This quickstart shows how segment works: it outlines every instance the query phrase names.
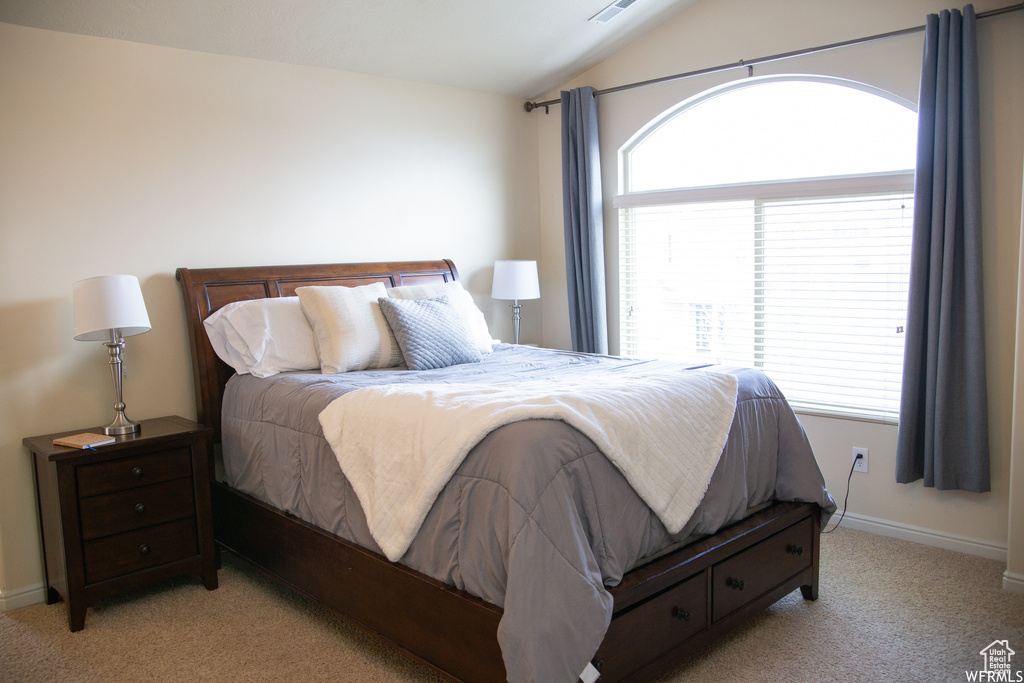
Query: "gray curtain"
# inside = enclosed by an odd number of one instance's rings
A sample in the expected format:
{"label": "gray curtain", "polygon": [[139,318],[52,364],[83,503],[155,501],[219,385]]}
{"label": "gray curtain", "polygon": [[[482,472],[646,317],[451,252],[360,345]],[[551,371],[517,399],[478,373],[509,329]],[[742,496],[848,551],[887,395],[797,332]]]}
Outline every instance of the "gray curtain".
{"label": "gray curtain", "polygon": [[962,14],[956,10],[928,16],[919,104],[919,122],[914,221],[906,340],[895,479],[902,484],[923,479],[926,487],[984,492],[990,489],[986,375],[982,286],[978,74],[974,9],[969,4]]}
{"label": "gray curtain", "polygon": [[562,134],[563,201],[566,265],[571,333],[573,351],[607,354],[608,350],[607,317],[605,288],[603,210],[596,99],[593,87],[585,87],[561,92]]}

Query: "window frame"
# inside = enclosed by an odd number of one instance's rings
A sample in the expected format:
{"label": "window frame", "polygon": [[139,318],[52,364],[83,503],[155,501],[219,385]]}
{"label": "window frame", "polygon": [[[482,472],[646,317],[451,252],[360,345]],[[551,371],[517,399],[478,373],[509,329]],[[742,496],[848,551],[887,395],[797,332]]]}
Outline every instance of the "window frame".
{"label": "window frame", "polygon": [[[917,113],[917,104],[883,89],[869,84],[839,77],[811,74],[774,74],[733,81],[705,90],[674,105],[663,112],[643,126],[619,148],[617,170],[618,174],[616,202],[620,197],[651,194],[664,191],[631,191],[626,184],[629,176],[630,153],[648,137],[655,134],[660,128],[685,110],[732,91],[774,81],[791,82],[817,82],[846,87],[876,95],[905,107]],[[686,188],[695,191],[728,186],[720,185]],[[814,178],[792,179],[780,182],[785,183],[815,180]],[[836,176],[843,179],[849,176]],[[868,176],[878,174],[862,174]],[[745,185],[741,182],[737,187]]]}
{"label": "window frame", "polygon": [[[618,193],[611,201],[616,213],[617,241],[621,243],[623,209],[704,202],[715,202],[735,200],[759,200],[860,195],[874,193],[907,192],[914,194],[915,169],[834,176],[800,178],[657,190],[629,191],[628,186],[630,175],[630,155],[633,149],[644,142],[664,125],[688,109],[733,90],[771,81],[814,81],[856,89],[887,99],[916,113],[916,104],[882,89],[864,83],[831,76],[800,74],[780,74],[734,81],[706,90],[671,107],[642,127],[619,149],[618,178]],[[798,413],[887,424],[898,424],[898,416],[882,416],[841,409],[794,407]],[[620,295],[619,308],[622,309],[622,262],[616,264],[619,271]]]}

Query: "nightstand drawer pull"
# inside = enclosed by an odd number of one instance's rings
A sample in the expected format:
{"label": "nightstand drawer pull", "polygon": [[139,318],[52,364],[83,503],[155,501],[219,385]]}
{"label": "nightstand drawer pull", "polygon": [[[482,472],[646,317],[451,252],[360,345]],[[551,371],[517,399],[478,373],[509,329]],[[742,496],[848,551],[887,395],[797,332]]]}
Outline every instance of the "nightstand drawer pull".
{"label": "nightstand drawer pull", "polygon": [[679,607],[673,607],[673,613],[676,619],[687,622],[690,621],[691,615],[689,611]]}
{"label": "nightstand drawer pull", "polygon": [[144,473],[141,467],[135,466],[131,471],[131,475],[133,478],[140,479],[142,478]]}
{"label": "nightstand drawer pull", "polygon": [[145,556],[150,553],[150,547],[146,544],[142,544],[138,547],[138,551],[140,555]]}
{"label": "nightstand drawer pull", "polygon": [[147,509],[145,504],[140,502],[134,506],[134,510],[137,515],[141,515],[145,514]]}
{"label": "nightstand drawer pull", "polygon": [[803,552],[803,547],[791,544],[786,547],[787,553],[798,556],[802,556]]}
{"label": "nightstand drawer pull", "polygon": [[744,588],[744,581],[740,579],[728,578],[726,581],[726,585],[730,588],[742,591]]}

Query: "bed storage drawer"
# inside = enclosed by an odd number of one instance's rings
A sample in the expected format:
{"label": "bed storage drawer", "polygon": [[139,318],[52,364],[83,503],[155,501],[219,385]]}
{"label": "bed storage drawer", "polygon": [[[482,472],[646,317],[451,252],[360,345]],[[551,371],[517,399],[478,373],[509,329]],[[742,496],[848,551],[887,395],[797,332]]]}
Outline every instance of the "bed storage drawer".
{"label": "bed storage drawer", "polygon": [[703,571],[617,616],[611,624],[605,638],[605,643],[617,643],[618,647],[604,647],[599,654],[602,665],[601,674],[605,680],[617,680],[631,673],[633,667],[643,662],[653,661],[688,638],[703,631],[707,625],[707,573]]}
{"label": "bed storage drawer", "polygon": [[712,621],[718,621],[798,573],[812,564],[813,530],[812,520],[805,519],[758,543],[754,546],[715,565],[712,570]]}

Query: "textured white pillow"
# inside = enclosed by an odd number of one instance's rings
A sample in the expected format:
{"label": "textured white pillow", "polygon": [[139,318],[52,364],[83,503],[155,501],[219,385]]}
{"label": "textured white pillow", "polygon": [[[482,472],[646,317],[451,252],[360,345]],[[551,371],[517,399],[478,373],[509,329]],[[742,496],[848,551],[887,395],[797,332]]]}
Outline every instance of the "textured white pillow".
{"label": "textured white pillow", "polygon": [[330,374],[358,370],[393,367],[401,364],[403,360],[400,348],[376,300],[387,295],[386,287],[381,282],[356,287],[334,286],[320,286],[300,287],[295,290],[311,326],[322,372]]}
{"label": "textured white pillow", "polygon": [[500,342],[491,338],[484,315],[475,304],[471,294],[462,287],[461,283],[456,282],[405,286],[387,289],[388,296],[392,298],[411,300],[434,298],[442,296],[447,296],[454,307],[458,312],[471,336],[474,344],[482,354],[488,354],[492,352],[494,344]]}
{"label": "textured white pillow", "polygon": [[227,304],[212,314],[203,322],[212,346],[219,357],[234,368],[238,374],[250,374],[262,378],[289,371],[318,369],[319,365],[312,331],[297,297],[283,297],[252,300]]}

